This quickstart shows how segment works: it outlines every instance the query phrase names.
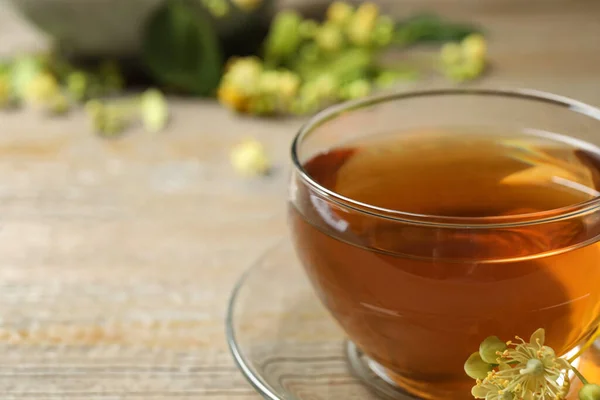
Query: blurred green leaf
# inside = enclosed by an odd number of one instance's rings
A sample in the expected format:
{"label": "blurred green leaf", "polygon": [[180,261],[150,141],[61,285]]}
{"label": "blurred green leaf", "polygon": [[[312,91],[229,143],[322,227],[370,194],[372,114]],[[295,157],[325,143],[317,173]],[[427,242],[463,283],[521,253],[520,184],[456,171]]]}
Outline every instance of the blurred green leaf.
{"label": "blurred green leaf", "polygon": [[396,26],[393,42],[396,44],[407,45],[426,42],[437,42],[458,41],[473,33],[481,33],[481,30],[476,26],[471,24],[450,22],[442,19],[438,15],[427,13],[423,13],[399,22]]}
{"label": "blurred green leaf", "polygon": [[197,7],[184,0],[168,0],[151,16],[144,33],[142,49],[144,63],[157,80],[166,85],[199,95],[211,95],[219,84],[223,63],[223,59],[216,32],[209,18]]}

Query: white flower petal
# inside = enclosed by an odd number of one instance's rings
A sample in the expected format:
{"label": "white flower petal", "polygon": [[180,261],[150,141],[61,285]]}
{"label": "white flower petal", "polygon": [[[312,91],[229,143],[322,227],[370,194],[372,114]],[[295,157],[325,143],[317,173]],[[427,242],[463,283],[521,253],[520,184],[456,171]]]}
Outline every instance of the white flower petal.
{"label": "white flower petal", "polygon": [[537,330],[531,335],[530,340],[530,344],[535,346],[536,345],[543,346],[545,339],[545,330],[542,328],[540,328]]}

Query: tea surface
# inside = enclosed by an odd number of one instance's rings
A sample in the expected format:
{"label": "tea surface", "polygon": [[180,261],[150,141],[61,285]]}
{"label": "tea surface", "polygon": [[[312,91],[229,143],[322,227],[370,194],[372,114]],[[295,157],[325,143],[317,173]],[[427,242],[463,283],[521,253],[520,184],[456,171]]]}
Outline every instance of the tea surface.
{"label": "tea surface", "polygon": [[[469,398],[468,382],[461,365],[485,337],[493,334],[507,340],[516,335],[527,337],[537,328],[545,327],[549,344],[561,353],[570,350],[584,338],[597,323],[600,310],[600,247],[596,241],[600,226],[595,214],[552,223],[501,229],[448,229],[417,226],[367,215],[329,203],[298,182],[299,191],[290,212],[294,238],[299,255],[321,299],[350,336],[367,354],[397,375],[396,380],[410,391],[425,397]],[[556,210],[589,200],[600,194],[600,156],[593,146],[553,134],[535,133],[496,134],[449,130],[409,132],[382,135],[313,156],[304,166],[309,175],[324,187],[355,201],[390,210],[443,217],[496,217]]]}
{"label": "tea surface", "polygon": [[583,143],[570,142],[565,138],[553,135],[502,135],[458,133],[449,131],[444,133],[436,132],[421,132],[387,135],[314,157],[305,166],[310,175],[324,186],[346,197],[371,205],[403,212],[444,216],[473,217],[506,215],[548,210],[572,205],[599,195],[600,181],[600,155],[593,152],[594,148]]}

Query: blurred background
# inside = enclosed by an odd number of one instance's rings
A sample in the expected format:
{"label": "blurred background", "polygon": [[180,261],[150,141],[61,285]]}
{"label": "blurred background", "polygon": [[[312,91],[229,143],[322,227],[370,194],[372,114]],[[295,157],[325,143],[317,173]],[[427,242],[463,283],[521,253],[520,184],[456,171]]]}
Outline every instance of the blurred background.
{"label": "blurred background", "polygon": [[[592,102],[597,88],[589,79],[598,73],[597,45],[593,39],[599,29],[596,17],[600,12],[597,2],[586,0],[515,1],[505,0],[473,0],[378,1],[374,10],[368,2],[346,25],[343,7],[333,7],[333,17],[327,17],[328,2],[296,0],[203,0],[181,1],[169,0],[89,1],[49,0],[3,0],[0,29],[2,55],[11,56],[55,49],[52,72],[71,98],[79,96],[83,100],[114,93],[133,85],[160,86],[161,90],[206,97],[218,95],[223,106],[245,114],[264,115],[279,114],[308,115],[329,104],[392,86],[400,89],[414,86],[462,84],[525,86],[558,92]],[[262,92],[243,106],[240,91],[253,91],[250,87],[236,87],[237,69],[252,73],[251,59],[236,66],[234,58],[256,55],[262,69],[292,72],[286,76],[274,74],[256,78]],[[479,53],[485,63],[464,61],[458,49],[441,50],[443,44],[460,41],[470,33],[481,33],[486,41],[483,48],[472,47],[469,51]],[[316,93],[311,86],[332,59],[355,65],[339,72],[337,82],[325,79],[320,82],[339,87],[333,94]],[[107,80],[94,90],[92,80],[102,77],[102,64],[115,63],[112,79],[120,83],[111,91]],[[84,72],[87,87],[75,94],[69,85],[77,80],[74,72]],[[287,83],[289,100],[280,93],[268,93],[268,87]],[[361,66],[361,54],[348,54],[355,48],[368,51],[371,59]],[[299,15],[284,15],[286,10],[295,10]],[[393,61],[381,63],[381,53]],[[176,37],[175,27],[184,32],[180,38]],[[267,95],[278,98],[267,101]]]}
{"label": "blurred background", "polygon": [[[382,12],[399,21],[424,12],[431,12],[448,21],[473,24],[484,30],[490,43],[489,50],[495,78],[514,85],[547,86],[549,78],[558,74],[571,78],[573,90],[594,90],[580,80],[598,72],[598,61],[593,54],[598,47],[593,38],[599,28],[595,18],[599,12],[597,2],[586,0],[565,1],[561,0],[537,1],[486,0],[482,1],[461,0],[390,1],[382,0],[377,2]],[[88,57],[129,58],[141,55],[144,29],[153,12],[166,2],[159,0],[104,1],[34,0],[3,0],[0,29],[3,54],[44,48],[49,38],[63,43],[66,49]],[[241,11],[231,3],[226,15],[221,17],[209,16],[211,23],[226,42],[239,42],[229,52],[245,53],[257,51],[257,44],[250,33],[267,28],[274,13],[282,9],[294,8],[309,16],[322,19],[327,2],[296,0],[267,0],[257,2],[257,8]],[[196,0],[202,7],[211,0]],[[32,21],[36,31],[27,23]],[[582,54],[590,54],[582,60]]]}

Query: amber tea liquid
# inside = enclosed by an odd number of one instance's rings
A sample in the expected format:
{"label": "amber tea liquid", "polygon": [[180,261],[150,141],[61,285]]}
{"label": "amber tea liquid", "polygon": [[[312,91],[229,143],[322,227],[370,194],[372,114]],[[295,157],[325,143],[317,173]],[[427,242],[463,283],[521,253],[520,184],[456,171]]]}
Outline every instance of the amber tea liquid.
{"label": "amber tea liquid", "polygon": [[[428,398],[469,399],[472,382],[463,372],[463,363],[485,337],[495,335],[507,340],[517,335],[528,337],[537,327],[547,329],[547,343],[562,354],[574,348],[596,327],[600,310],[600,247],[596,240],[600,232],[599,212],[544,223],[483,229],[425,226],[377,217],[334,204],[298,183],[295,200],[290,208],[292,229],[297,251],[322,301],[356,344],[384,368],[397,383],[413,393]],[[308,174],[322,186],[355,201],[385,209],[430,216],[426,220],[443,222],[445,217],[477,218],[478,222],[527,214],[520,220],[536,220],[530,214],[542,212],[547,216],[565,214],[560,210],[592,199],[600,194],[600,153],[591,145],[558,135],[537,132],[506,134],[448,129],[379,135],[316,155],[303,164]]]}

